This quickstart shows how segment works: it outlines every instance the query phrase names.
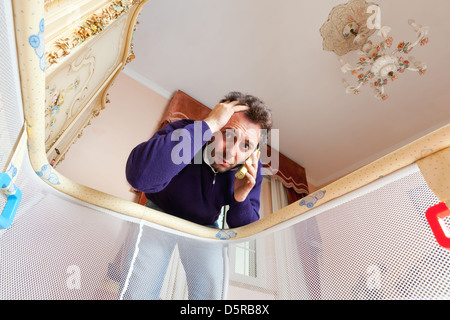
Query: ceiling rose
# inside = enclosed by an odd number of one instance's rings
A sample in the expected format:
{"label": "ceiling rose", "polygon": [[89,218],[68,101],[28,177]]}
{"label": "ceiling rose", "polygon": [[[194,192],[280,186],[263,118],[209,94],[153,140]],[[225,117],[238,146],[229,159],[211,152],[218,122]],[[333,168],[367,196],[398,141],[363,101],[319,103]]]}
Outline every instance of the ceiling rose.
{"label": "ceiling rose", "polygon": [[364,37],[369,38],[375,31],[375,29],[368,29],[366,25],[366,21],[372,15],[366,11],[368,7],[375,4],[366,2],[365,0],[350,0],[348,3],[339,5],[332,9],[327,20],[320,29],[320,33],[323,39],[323,46],[324,50],[335,52],[337,55],[341,56],[351,51],[359,49],[361,43],[359,43]]}

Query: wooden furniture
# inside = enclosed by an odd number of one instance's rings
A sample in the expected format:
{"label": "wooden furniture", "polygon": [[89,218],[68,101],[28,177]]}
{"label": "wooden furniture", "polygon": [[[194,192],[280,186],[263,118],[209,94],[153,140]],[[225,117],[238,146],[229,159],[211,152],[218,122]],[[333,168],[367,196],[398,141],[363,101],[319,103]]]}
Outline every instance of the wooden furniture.
{"label": "wooden furniture", "polygon": [[[82,135],[83,128],[89,124],[92,118],[97,117],[108,101],[107,91],[114,79],[127,63],[134,58],[131,41],[137,17],[146,0],[46,0],[44,4],[45,8],[45,18],[41,21],[40,32],[35,39],[42,38],[45,30],[45,52],[41,58],[41,69],[45,70],[46,81],[45,142],[47,157],[51,165],[56,166],[62,160],[72,144]],[[44,50],[44,47],[38,47],[36,42],[36,50]]]}

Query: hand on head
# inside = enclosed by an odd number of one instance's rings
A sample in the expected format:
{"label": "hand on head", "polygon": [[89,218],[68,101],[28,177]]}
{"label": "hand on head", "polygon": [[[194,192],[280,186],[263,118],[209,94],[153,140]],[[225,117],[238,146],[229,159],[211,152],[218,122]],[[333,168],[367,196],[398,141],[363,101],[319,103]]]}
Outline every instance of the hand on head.
{"label": "hand on head", "polygon": [[207,117],[204,120],[208,125],[213,133],[217,132],[226,125],[235,112],[240,112],[245,111],[249,109],[248,105],[243,105],[238,101],[231,102],[226,102],[217,104]]}

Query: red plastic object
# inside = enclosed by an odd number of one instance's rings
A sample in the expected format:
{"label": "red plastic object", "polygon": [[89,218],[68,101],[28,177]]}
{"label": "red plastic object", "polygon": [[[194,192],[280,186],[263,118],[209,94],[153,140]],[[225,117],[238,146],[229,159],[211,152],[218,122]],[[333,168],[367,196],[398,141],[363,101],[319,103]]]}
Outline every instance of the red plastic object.
{"label": "red plastic object", "polygon": [[450,234],[450,231],[446,227],[440,220],[450,215],[450,211],[447,207],[445,203],[442,202],[434,206],[429,208],[426,212],[426,218],[429,224],[438,243],[443,247],[450,250],[450,238],[446,234],[445,228],[447,230],[447,234]]}

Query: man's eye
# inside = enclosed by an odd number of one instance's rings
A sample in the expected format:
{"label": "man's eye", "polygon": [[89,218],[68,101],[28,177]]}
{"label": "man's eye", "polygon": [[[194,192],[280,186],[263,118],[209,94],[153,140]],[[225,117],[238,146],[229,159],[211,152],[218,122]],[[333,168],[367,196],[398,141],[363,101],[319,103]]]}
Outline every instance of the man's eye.
{"label": "man's eye", "polygon": [[246,151],[248,151],[250,149],[250,145],[247,143],[245,143],[241,145],[241,148]]}

